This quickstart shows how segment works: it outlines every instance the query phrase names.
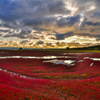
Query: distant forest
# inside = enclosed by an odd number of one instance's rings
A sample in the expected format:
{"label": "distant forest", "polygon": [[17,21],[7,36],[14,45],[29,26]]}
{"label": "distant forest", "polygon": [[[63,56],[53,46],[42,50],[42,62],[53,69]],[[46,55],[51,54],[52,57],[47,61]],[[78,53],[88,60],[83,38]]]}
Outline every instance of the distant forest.
{"label": "distant forest", "polygon": [[100,45],[95,46],[86,47],[76,48],[71,48],[67,47],[66,50],[100,50]]}

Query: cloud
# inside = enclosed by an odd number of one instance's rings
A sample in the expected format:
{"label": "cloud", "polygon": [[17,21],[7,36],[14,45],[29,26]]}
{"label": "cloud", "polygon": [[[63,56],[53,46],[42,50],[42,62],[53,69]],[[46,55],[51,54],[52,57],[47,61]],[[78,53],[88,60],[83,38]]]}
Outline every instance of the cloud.
{"label": "cloud", "polygon": [[[26,25],[36,25],[48,24],[52,24],[55,20],[55,23],[57,18],[62,17],[60,21],[58,21],[58,25],[59,23],[61,27],[63,23],[71,26],[72,25],[78,20],[79,16],[74,16],[70,18],[69,16],[67,19],[67,15],[69,15],[74,11],[73,7],[76,7],[77,9],[77,10],[75,14],[78,15],[81,13],[88,15],[90,11],[92,13],[98,13],[94,15],[96,16],[97,14],[99,17],[99,11],[98,9],[100,8],[98,4],[100,3],[100,1],[98,0],[0,0],[0,19],[1,19],[7,23],[8,22],[12,23],[12,26],[15,25],[17,26],[18,22],[20,24],[22,23]],[[63,18],[65,14],[66,16],[66,18],[64,20]],[[67,4],[66,6],[66,2],[68,3],[69,1],[69,5]]]}
{"label": "cloud", "polygon": [[42,45],[44,42],[40,40],[41,41],[39,41],[36,43]]}
{"label": "cloud", "polygon": [[[93,37],[97,39],[98,41],[100,38],[100,34],[99,36],[100,30],[100,8],[99,3],[100,5],[100,0],[0,0],[0,27],[1,27],[5,27],[3,29],[1,28],[0,31],[0,37],[5,38],[19,38],[23,40],[24,41],[24,39],[29,39],[38,40],[37,42],[36,40],[36,45],[51,46],[51,47],[56,46],[61,46],[60,42],[57,44],[53,45],[52,41],[56,40],[55,41],[57,42],[73,36],[75,35],[87,37]],[[29,45],[29,42],[26,42],[27,45]],[[44,39],[43,44],[42,41],[41,43],[42,39]],[[34,45],[31,41],[30,44]],[[51,41],[47,43],[47,42],[44,41]],[[64,42],[63,45],[65,45]],[[25,45],[25,42],[23,42],[24,43]]]}
{"label": "cloud", "polygon": [[64,40],[64,39],[69,37],[73,35],[73,32],[66,32],[68,33],[60,34],[56,34],[56,39],[59,40]]}
{"label": "cloud", "polygon": [[72,26],[77,23],[80,19],[80,15],[75,15],[77,16],[72,16],[65,18],[60,19],[57,24],[58,24],[59,27],[66,26]]}
{"label": "cloud", "polygon": [[89,33],[79,33],[81,34],[77,34],[77,36],[82,36],[92,38],[96,38],[96,40],[100,40],[100,34],[96,34],[98,35],[94,34],[94,35]]}
{"label": "cloud", "polygon": [[[51,1],[47,0],[0,0],[0,18],[5,21],[8,22],[16,22],[16,20],[19,21],[19,20],[23,21],[28,20],[25,22],[29,23],[27,22],[29,21],[30,24],[33,19],[33,24],[35,20],[38,21],[38,19],[41,19],[45,20],[45,17],[47,20],[47,17],[51,16],[55,17],[55,15],[60,14],[70,14],[70,10],[65,9],[65,5],[63,1],[61,0],[49,0]],[[40,22],[41,24],[41,21],[39,20]]]}
{"label": "cloud", "polygon": [[22,44],[29,42],[28,41],[28,40],[24,40],[19,43]]}
{"label": "cloud", "polygon": [[[70,10],[66,9],[65,8],[65,2],[64,4],[63,0],[0,0],[0,18],[2,22],[0,26],[2,26],[15,29],[20,29],[22,30],[26,28],[26,27],[30,28],[30,27],[35,29],[35,28],[39,29],[39,33],[41,31],[40,28],[42,29],[42,27],[40,26],[47,25],[54,25],[54,27],[55,27],[57,23],[57,19],[59,16],[68,15],[70,14]],[[21,35],[22,36],[18,35],[16,35],[16,34],[12,36],[18,36],[22,38],[23,38],[25,37],[21,34],[25,33],[26,35],[26,32],[20,33]],[[11,35],[10,33],[9,37]],[[27,33],[28,35],[28,30]]]}
{"label": "cloud", "polygon": [[75,48],[76,46],[76,48],[84,45],[80,45],[80,43],[77,43],[71,42],[73,43],[67,43],[67,46],[73,48],[71,47]]}
{"label": "cloud", "polygon": [[[36,28],[43,25],[56,25],[56,23],[59,27],[63,27],[64,25],[68,26],[72,26],[77,22],[79,21],[80,17],[80,13],[90,12],[93,10],[93,11],[92,13],[98,13],[99,13],[97,9],[96,12],[93,9],[93,7],[94,6],[97,8],[94,8],[95,9],[99,8],[98,4],[99,2],[99,0],[66,0],[0,0],[0,7],[1,9],[0,14],[0,18],[4,21],[4,25],[7,27],[14,27],[14,28],[19,26],[19,28],[26,26],[30,26]],[[73,16],[70,16],[70,15],[74,10],[74,9],[73,7],[79,8],[78,9],[75,14],[77,15]],[[66,6],[66,2],[68,3]],[[60,18],[60,20],[57,19]],[[66,18],[65,16],[66,14]]]}
{"label": "cloud", "polygon": [[100,26],[100,22],[96,22],[88,21],[87,20],[86,25],[96,26]]}

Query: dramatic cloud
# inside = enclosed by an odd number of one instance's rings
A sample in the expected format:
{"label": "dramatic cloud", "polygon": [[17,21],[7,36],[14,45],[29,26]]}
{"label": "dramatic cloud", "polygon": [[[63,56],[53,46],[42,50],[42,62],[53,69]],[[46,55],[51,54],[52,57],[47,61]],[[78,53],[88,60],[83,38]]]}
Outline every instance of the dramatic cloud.
{"label": "dramatic cloud", "polygon": [[[7,39],[11,39],[12,43],[16,46],[18,43],[13,42],[13,38],[20,39],[22,39],[19,41],[19,45],[29,46],[33,47],[31,46],[37,47],[35,44],[41,47],[42,49],[42,47],[46,48],[47,47],[49,48],[69,46],[64,42],[59,42],[71,37],[76,36],[80,36],[91,38],[95,38],[95,45],[99,43],[98,42],[96,42],[100,40],[100,34],[99,36],[100,30],[100,0],[0,0],[0,38],[3,40]],[[78,43],[75,43],[75,41],[68,44],[71,44],[69,45],[82,46],[86,46],[86,45]],[[9,44],[6,42],[4,42],[0,44],[2,44],[7,46]],[[34,43],[30,42],[30,40],[34,40],[35,41]],[[79,40],[82,41],[84,40]]]}
{"label": "dramatic cloud", "polygon": [[73,32],[68,32],[64,34],[56,34],[56,39],[59,40],[64,40],[64,39],[69,37],[73,35]]}

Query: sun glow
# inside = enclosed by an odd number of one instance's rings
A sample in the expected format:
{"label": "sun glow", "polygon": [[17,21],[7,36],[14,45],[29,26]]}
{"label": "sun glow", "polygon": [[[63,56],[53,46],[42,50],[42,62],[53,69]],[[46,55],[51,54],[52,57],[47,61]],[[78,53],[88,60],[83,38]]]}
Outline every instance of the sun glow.
{"label": "sun glow", "polygon": [[80,16],[81,16],[80,21],[78,27],[79,29],[80,27],[81,26],[83,21],[85,20],[84,13],[81,13]]}
{"label": "sun glow", "polygon": [[73,15],[78,9],[75,4],[72,3],[72,1],[65,1],[65,8],[69,10],[71,10],[71,15]]}
{"label": "sun glow", "polygon": [[88,7],[86,11],[88,12],[89,11],[95,10],[96,8],[96,6],[94,2],[89,2],[91,3],[87,3],[87,7]]}

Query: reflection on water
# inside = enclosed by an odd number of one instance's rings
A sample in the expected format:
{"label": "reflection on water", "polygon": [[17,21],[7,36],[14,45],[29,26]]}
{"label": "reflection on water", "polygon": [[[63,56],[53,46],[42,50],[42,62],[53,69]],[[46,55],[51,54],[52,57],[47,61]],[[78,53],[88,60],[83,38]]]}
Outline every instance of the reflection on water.
{"label": "reflection on water", "polygon": [[89,59],[95,61],[100,61],[100,58],[95,58],[85,57],[82,59]]}
{"label": "reflection on water", "polygon": [[94,64],[92,63],[89,65],[92,66]]}
{"label": "reflection on water", "polygon": [[79,60],[78,62],[83,62],[83,60]]}
{"label": "reflection on water", "polygon": [[49,59],[62,58],[77,58],[73,56],[45,56],[41,57],[31,56],[3,56],[5,57],[0,57],[0,59],[13,58],[18,58],[31,59]]}
{"label": "reflection on water", "polygon": [[85,57],[82,59],[90,59],[90,57]]}
{"label": "reflection on water", "polygon": [[[71,60],[69,59],[72,58],[78,58],[74,56],[39,56],[41,57],[35,56],[1,56],[0,59],[4,59],[15,58],[28,59],[45,59],[43,60],[49,59],[46,61],[42,61],[45,62],[50,62],[56,64],[61,64],[70,66],[74,66],[76,62],[79,62],[80,63],[84,61],[85,60],[89,60],[87,59],[95,61],[100,61],[100,58],[96,58],[84,57],[84,58],[77,61],[75,60]],[[63,58],[61,59],[66,58],[68,58],[69,60],[60,60],[62,59],[58,60],[57,58]],[[94,64],[92,63],[89,65],[91,66]]]}
{"label": "reflection on water", "polygon": [[32,77],[30,77],[23,75],[17,73],[11,72],[5,69],[1,69],[0,67],[0,71],[5,72],[9,74],[11,75],[9,76],[13,76],[11,77],[16,76],[21,78],[30,79],[36,79]]}
{"label": "reflection on water", "polygon": [[100,58],[90,58],[95,61],[100,61]]}
{"label": "reflection on water", "polygon": [[42,61],[45,62],[50,62],[55,64],[59,64],[68,65],[68,66],[75,65],[73,64],[77,61],[73,60],[60,60],[56,59],[54,60]]}
{"label": "reflection on water", "polygon": [[54,60],[44,61],[42,62],[49,62],[57,64],[61,64],[71,66],[69,65],[74,65],[75,60],[57,60],[57,58],[70,58],[68,59],[73,58],[78,58],[74,56],[44,56],[40,57],[32,56],[3,56],[5,57],[1,56],[0,59],[5,59],[12,58],[16,58],[29,59],[46,59],[44,60],[48,59],[52,59]]}
{"label": "reflection on water", "polygon": [[49,62],[57,64],[61,64],[70,66],[71,65],[75,65],[73,63],[76,61],[72,60],[57,60],[57,58],[78,58],[74,56],[44,56],[40,57],[32,56],[6,56],[2,57],[1,55],[0,59],[14,58],[18,58],[27,59],[52,59],[54,60],[44,61],[42,62]]}

